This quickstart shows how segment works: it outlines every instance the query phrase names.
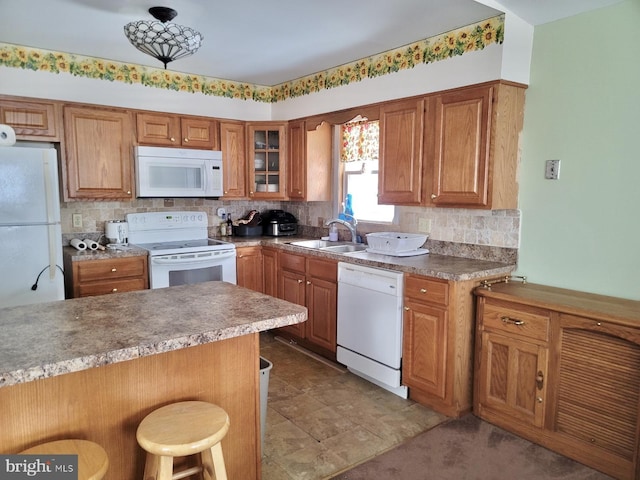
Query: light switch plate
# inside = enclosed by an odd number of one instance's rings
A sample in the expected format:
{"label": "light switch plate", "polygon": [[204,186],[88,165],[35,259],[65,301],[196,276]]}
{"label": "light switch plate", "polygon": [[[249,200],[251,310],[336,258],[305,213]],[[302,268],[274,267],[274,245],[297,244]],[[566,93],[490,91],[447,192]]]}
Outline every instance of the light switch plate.
{"label": "light switch plate", "polygon": [[560,160],[547,160],[545,166],[545,179],[550,179],[557,180],[559,177]]}
{"label": "light switch plate", "polygon": [[83,224],[82,219],[82,215],[80,214],[72,214],[72,219],[73,227],[76,228],[82,228]]}
{"label": "light switch plate", "polygon": [[429,233],[431,228],[431,220],[426,218],[420,218],[418,222],[418,231],[422,233]]}

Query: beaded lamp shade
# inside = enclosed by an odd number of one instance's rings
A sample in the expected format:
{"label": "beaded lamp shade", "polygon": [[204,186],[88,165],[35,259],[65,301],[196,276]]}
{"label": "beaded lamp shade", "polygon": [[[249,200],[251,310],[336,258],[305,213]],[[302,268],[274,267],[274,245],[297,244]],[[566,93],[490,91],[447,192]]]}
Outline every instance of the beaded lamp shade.
{"label": "beaded lamp shade", "polygon": [[131,44],[141,51],[161,61],[166,69],[168,63],[193,54],[200,48],[203,38],[201,34],[191,28],[168,22],[178,14],[175,10],[165,7],[151,7],[148,12],[157,20],[153,21],[144,20],[128,23],[124,28],[124,32]]}

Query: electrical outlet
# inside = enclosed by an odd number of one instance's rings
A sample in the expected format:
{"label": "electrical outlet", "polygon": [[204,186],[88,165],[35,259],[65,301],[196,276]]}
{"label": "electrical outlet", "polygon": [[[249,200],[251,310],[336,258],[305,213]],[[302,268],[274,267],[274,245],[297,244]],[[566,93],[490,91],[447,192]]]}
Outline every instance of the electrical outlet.
{"label": "electrical outlet", "polygon": [[559,177],[560,160],[547,160],[545,167],[545,179],[550,179],[557,180]]}
{"label": "electrical outlet", "polygon": [[429,219],[424,218],[420,218],[418,224],[418,228],[419,232],[424,233],[429,233],[431,228],[431,220]]}
{"label": "electrical outlet", "polygon": [[83,225],[82,216],[81,214],[72,214],[72,219],[73,227],[76,228],[82,228]]}

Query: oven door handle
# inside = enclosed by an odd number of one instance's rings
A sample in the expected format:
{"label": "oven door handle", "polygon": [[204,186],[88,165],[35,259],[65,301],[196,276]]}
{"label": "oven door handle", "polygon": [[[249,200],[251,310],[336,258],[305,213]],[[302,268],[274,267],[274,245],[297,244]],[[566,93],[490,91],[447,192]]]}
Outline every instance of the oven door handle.
{"label": "oven door handle", "polygon": [[160,256],[161,257],[151,257],[151,263],[159,265],[181,264],[196,263],[210,263],[213,261],[222,260],[236,256],[235,250],[230,252],[218,253],[209,254],[205,256],[191,257],[168,258]]}

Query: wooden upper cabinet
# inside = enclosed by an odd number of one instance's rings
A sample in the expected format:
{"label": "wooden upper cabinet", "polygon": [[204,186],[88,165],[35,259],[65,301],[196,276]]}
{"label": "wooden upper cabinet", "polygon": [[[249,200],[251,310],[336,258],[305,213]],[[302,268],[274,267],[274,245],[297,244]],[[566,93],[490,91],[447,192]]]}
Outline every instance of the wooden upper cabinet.
{"label": "wooden upper cabinet", "polygon": [[286,131],[287,127],[286,123],[277,122],[248,124],[247,130],[248,152],[248,183],[249,197],[256,199],[274,199],[281,200],[286,199],[287,141]]}
{"label": "wooden upper cabinet", "polygon": [[380,107],[380,149],[378,186],[379,194],[379,203],[384,204],[407,205],[419,205],[421,201],[423,162],[423,152],[424,112],[425,104],[423,99],[413,99],[409,100],[387,103]]}
{"label": "wooden upper cabinet", "polygon": [[332,150],[331,125],[327,123],[322,123],[312,130],[307,132],[307,126],[305,121],[289,122],[288,131],[289,148],[287,155],[289,161],[287,170],[288,174],[287,186],[289,200],[322,201],[330,201],[332,190],[331,182],[332,164]]}
{"label": "wooden upper cabinet", "polygon": [[0,124],[6,124],[11,126],[15,130],[17,139],[21,140],[52,141],[60,141],[61,137],[62,111],[61,104],[54,102],[36,101],[6,100],[0,97]]}
{"label": "wooden upper cabinet", "polygon": [[489,163],[488,140],[493,93],[493,87],[482,87],[475,89],[453,92],[435,97],[435,159],[433,175],[433,202],[437,205],[454,205],[458,204],[478,206],[488,205],[488,171]]}
{"label": "wooden upper cabinet", "polygon": [[246,160],[245,125],[241,122],[225,122],[220,122],[220,140],[222,153],[223,167],[223,192],[224,198],[241,198],[246,197],[246,178],[247,164]]}
{"label": "wooden upper cabinet", "polygon": [[132,198],[132,160],[133,156],[132,145],[132,124],[130,115],[127,111],[121,110],[71,106],[64,106],[65,166],[65,176],[66,182],[65,199],[128,200]]}
{"label": "wooden upper cabinet", "polygon": [[147,145],[185,147],[190,148],[213,149],[219,148],[219,144],[216,121],[208,118],[190,117],[167,114],[139,113],[136,116],[138,143]]}
{"label": "wooden upper cabinet", "polygon": [[518,144],[523,120],[524,88],[503,84],[492,84],[478,87],[461,89],[431,97],[433,115],[429,115],[427,128],[432,134],[433,151],[432,190],[429,199],[435,206],[498,209],[517,208],[517,184]]}

